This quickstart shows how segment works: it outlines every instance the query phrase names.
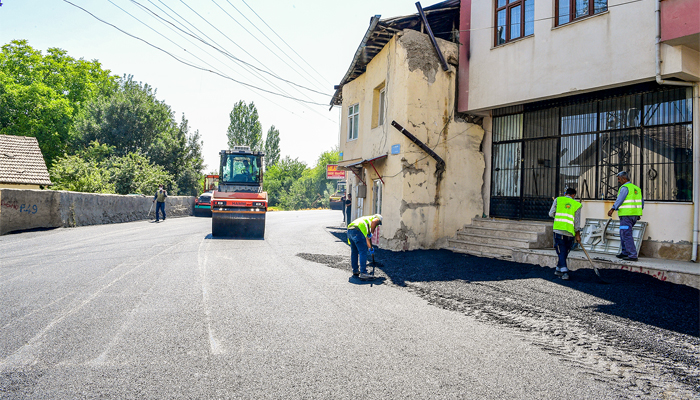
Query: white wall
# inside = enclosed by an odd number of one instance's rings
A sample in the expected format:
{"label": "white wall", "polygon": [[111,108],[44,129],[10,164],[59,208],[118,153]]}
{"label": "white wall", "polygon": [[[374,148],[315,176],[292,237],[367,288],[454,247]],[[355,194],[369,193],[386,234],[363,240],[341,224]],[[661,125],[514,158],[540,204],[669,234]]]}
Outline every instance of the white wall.
{"label": "white wall", "polygon": [[[692,241],[693,217],[693,208],[692,203],[679,203],[645,202],[642,219],[643,221],[648,223],[643,240],[649,240],[675,243]],[[614,201],[582,201],[582,226],[586,218],[607,219],[607,213],[614,203]],[[613,218],[618,219],[617,213],[613,213]]]}
{"label": "white wall", "polygon": [[[609,0],[609,11],[558,27],[554,26],[554,0],[535,0],[534,35],[494,48],[494,1],[472,1],[469,71],[469,111],[477,113],[489,109],[630,84],[655,79],[655,9],[653,0],[647,0],[631,3],[626,0]],[[663,71],[667,75],[672,75],[675,71]]]}

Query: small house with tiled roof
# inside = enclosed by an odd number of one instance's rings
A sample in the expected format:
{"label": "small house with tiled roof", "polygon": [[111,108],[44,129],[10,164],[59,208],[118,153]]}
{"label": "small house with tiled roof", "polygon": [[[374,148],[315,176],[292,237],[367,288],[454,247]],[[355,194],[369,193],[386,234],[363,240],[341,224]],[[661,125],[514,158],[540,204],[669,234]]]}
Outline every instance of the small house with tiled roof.
{"label": "small house with tiled roof", "polygon": [[0,135],[0,188],[34,189],[38,189],[42,186],[52,185],[44,159],[36,138],[32,137],[5,135]]}

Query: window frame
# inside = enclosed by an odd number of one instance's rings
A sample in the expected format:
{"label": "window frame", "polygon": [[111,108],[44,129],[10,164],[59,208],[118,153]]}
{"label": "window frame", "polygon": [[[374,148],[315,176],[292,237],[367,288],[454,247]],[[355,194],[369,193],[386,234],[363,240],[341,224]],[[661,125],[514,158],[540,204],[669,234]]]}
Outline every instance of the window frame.
{"label": "window frame", "polygon": [[[348,130],[347,141],[357,140],[359,136],[359,103],[355,103],[348,107]],[[355,135],[352,134],[355,133]]]}
{"label": "window frame", "polygon": [[373,180],[373,214],[382,214],[383,191],[384,183],[379,179]]}
{"label": "window frame", "polygon": [[[494,47],[502,46],[516,40],[532,36],[534,35],[534,18],[533,21],[533,33],[526,35],[526,12],[525,7],[527,1],[532,3],[534,8],[534,0],[505,0],[505,5],[501,7],[498,6],[499,0],[494,0]],[[512,9],[517,7],[520,6],[520,33],[518,37],[512,39],[511,30],[511,15]],[[503,44],[498,42],[498,31],[499,27],[498,22],[498,15],[500,11],[505,11],[506,18],[505,23],[505,35]]]}
{"label": "window frame", "polygon": [[[610,1],[606,0],[605,9],[596,13],[595,10],[595,0],[589,0],[588,9],[588,14],[576,17],[576,0],[555,0],[555,27],[562,26],[585,19],[589,17],[607,12],[609,9],[609,2]],[[560,2],[567,1],[569,4],[569,21],[560,24],[560,15],[559,11],[560,7]]]}

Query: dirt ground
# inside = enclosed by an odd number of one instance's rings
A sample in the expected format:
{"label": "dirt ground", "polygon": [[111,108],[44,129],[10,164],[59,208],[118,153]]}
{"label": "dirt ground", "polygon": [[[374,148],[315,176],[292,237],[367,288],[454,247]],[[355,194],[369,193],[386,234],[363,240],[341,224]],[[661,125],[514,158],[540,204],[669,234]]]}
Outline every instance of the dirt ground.
{"label": "dirt ground", "polygon": [[[376,275],[381,278],[372,284],[392,285],[409,290],[438,307],[462,313],[477,320],[515,331],[530,343],[581,367],[598,379],[617,384],[633,397],[650,398],[699,398],[700,392],[700,294],[697,289],[660,281],[646,275],[619,270],[603,270],[604,278],[611,284],[601,284],[591,269],[574,271],[569,282],[555,277],[551,268],[459,254],[444,250],[426,250],[395,252],[378,249],[376,255]],[[352,273],[348,254],[297,254],[302,258]],[[341,227],[328,229],[329,233],[346,243],[345,230]]]}

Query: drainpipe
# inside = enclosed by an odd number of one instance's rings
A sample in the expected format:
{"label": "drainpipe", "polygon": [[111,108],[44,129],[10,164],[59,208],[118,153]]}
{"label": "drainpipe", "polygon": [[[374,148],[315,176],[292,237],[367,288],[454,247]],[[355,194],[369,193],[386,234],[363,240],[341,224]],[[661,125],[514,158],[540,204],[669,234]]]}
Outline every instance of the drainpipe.
{"label": "drainpipe", "polygon": [[700,227],[700,187],[697,185],[700,185],[700,149],[697,148],[700,144],[700,84],[695,83],[693,93],[693,168],[693,195],[694,213],[693,238],[692,261],[697,263],[698,253],[698,239]]}
{"label": "drainpipe", "polygon": [[699,83],[664,80],[661,77],[661,64],[662,62],[660,54],[661,36],[661,17],[660,6],[661,0],[655,0],[656,28],[656,40],[655,44],[656,62],[656,82],[660,85],[668,85],[693,87],[693,181],[693,207],[694,211],[693,224],[693,244],[691,261],[697,262],[698,254],[698,243],[700,224],[700,194],[698,185],[700,184],[700,151],[696,148],[700,142],[700,127],[698,121],[700,118],[700,108],[698,103],[700,100],[700,88]]}

